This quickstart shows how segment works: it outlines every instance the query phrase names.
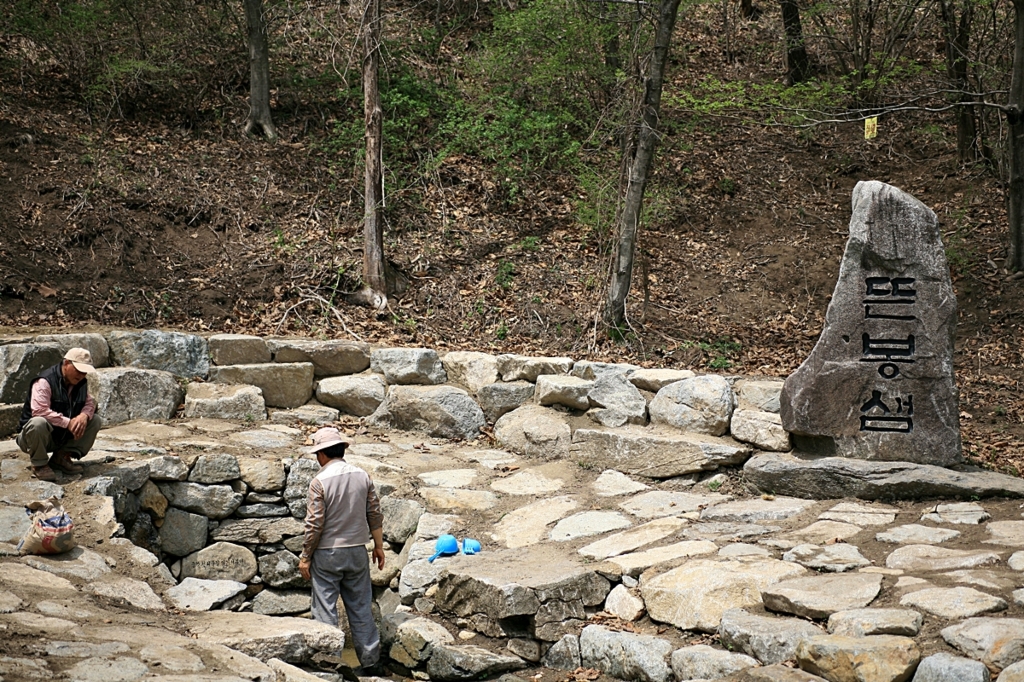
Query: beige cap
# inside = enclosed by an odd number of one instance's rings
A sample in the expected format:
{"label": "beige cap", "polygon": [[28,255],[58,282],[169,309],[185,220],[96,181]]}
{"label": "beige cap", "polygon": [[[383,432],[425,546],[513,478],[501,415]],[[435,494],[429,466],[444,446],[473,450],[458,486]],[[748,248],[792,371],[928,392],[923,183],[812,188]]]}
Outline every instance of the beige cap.
{"label": "beige cap", "polygon": [[335,427],[324,427],[315,432],[312,437],[313,446],[309,449],[311,453],[315,453],[319,451],[338,444],[351,445],[352,441],[347,437],[343,435]]}
{"label": "beige cap", "polygon": [[87,374],[94,372],[95,370],[90,352],[86,349],[82,348],[72,348],[65,354],[64,359],[70,361],[78,371]]}

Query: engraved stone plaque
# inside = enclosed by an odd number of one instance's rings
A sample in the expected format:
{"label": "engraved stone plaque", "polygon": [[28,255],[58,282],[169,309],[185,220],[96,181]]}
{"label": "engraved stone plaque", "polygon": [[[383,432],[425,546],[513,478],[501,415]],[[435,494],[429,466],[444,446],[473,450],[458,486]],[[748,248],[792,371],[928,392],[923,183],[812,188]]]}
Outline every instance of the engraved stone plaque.
{"label": "engraved stone plaque", "polygon": [[858,183],[853,192],[853,210],[849,237],[823,332],[807,360],[785,382],[781,396],[781,413],[784,429],[793,433],[797,452],[864,459],[948,465],[961,461],[958,397],[953,367],[956,302],[935,214],[918,200],[890,185],[875,181]]}

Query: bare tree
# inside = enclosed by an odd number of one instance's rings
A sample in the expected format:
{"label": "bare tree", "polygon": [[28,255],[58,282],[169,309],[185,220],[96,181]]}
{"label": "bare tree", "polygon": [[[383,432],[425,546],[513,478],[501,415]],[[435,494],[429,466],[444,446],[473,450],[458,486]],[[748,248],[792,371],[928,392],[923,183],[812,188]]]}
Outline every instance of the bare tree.
{"label": "bare tree", "polygon": [[363,84],[365,131],[365,158],[363,279],[365,290],[372,292],[371,303],[378,308],[383,308],[387,302],[386,266],[383,245],[383,219],[382,212],[384,203],[382,157],[383,152],[382,137],[383,116],[379,87],[379,71],[381,28],[380,0],[365,0],[361,31],[363,46],[362,80]]}
{"label": "bare tree", "polygon": [[781,13],[784,31],[785,45],[786,82],[790,85],[802,82],[808,78],[810,69],[808,56],[806,50],[802,27],[799,6],[797,0],[781,0]]}
{"label": "bare tree", "polygon": [[250,112],[244,129],[246,134],[260,133],[267,139],[273,141],[277,139],[278,135],[272,119],[270,108],[269,63],[269,51],[267,29],[262,0],[243,0],[247,24],[250,71]]}
{"label": "bare tree", "polygon": [[658,14],[652,58],[646,82],[636,146],[629,164],[625,195],[618,221],[618,236],[613,257],[603,322],[611,328],[621,329],[625,323],[625,304],[630,286],[635,254],[637,233],[640,220],[645,189],[658,135],[659,114],[664,76],[670,44],[680,0],[661,0]]}
{"label": "bare tree", "polygon": [[969,55],[969,47],[974,11],[975,0],[968,0],[961,4],[959,17],[957,17],[957,0],[941,0],[939,5],[945,40],[947,74],[952,88],[956,93],[956,100],[962,104],[953,110],[956,122],[957,144],[958,157],[962,163],[974,160],[977,156],[977,131],[975,111],[970,104],[974,98],[969,93],[968,73]]}
{"label": "bare tree", "polygon": [[1008,213],[1010,237],[1010,249],[1006,267],[1018,271],[1024,270],[1024,0],[1012,0],[1015,12],[1014,35],[1014,55],[1010,90],[1007,105],[1004,110],[1009,124],[1008,141],[1009,171],[1008,194]]}

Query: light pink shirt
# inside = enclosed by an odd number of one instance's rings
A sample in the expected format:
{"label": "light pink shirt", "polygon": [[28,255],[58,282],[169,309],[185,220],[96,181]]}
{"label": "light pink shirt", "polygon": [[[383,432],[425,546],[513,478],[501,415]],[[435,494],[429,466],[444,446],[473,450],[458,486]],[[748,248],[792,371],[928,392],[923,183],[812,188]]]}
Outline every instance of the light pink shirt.
{"label": "light pink shirt", "polygon": [[[37,380],[32,386],[30,404],[32,417],[42,417],[53,426],[66,429],[70,423],[70,419],[50,408],[52,394],[50,384],[45,380]],[[90,421],[95,414],[96,404],[92,395],[88,395],[81,414],[85,414]]]}

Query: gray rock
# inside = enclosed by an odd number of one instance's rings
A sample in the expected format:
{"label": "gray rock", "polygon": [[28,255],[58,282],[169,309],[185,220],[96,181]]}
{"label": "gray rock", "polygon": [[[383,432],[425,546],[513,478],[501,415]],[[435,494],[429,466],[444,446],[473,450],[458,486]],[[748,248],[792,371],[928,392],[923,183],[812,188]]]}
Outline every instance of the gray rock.
{"label": "gray rock", "polygon": [[583,666],[596,669],[616,678],[649,682],[667,682],[673,673],[669,666],[669,657],[672,652],[672,645],[666,640],[648,635],[640,635],[629,632],[616,632],[599,625],[587,625],[580,634],[580,653]]}
{"label": "gray rock", "polygon": [[802,640],[796,650],[797,663],[803,670],[830,680],[844,680],[863,682],[887,680],[893,682],[909,679],[922,657],[913,639],[889,635],[882,635],[854,638],[831,635],[820,635]]}
{"label": "gray rock", "polygon": [[477,401],[489,423],[494,423],[501,417],[525,404],[534,397],[535,389],[535,384],[525,381],[493,383],[479,388],[476,394]]}
{"label": "gray rock", "polygon": [[297,664],[308,663],[319,652],[334,656],[344,648],[345,638],[342,630],[334,626],[307,619],[290,617],[274,617],[251,613],[239,613],[224,611],[212,612],[192,615],[189,620],[189,630],[204,644],[219,644],[262,660],[277,658]]}
{"label": "gray rock", "polygon": [[856,546],[845,543],[836,543],[831,545],[820,546],[811,544],[802,544],[792,548],[783,555],[783,560],[796,562],[808,568],[828,572],[843,572],[870,565],[870,561],[861,555],[859,550]]}
{"label": "gray rock", "polygon": [[401,544],[406,542],[415,532],[420,519],[426,510],[422,505],[415,501],[387,496],[381,499],[381,510],[384,516],[383,536],[387,541]]}
{"label": "gray rock", "polygon": [[313,392],[314,369],[312,363],[301,362],[297,363],[268,363],[225,366],[210,368],[210,382],[256,386],[262,390],[265,405],[269,407],[286,408],[295,408],[307,403]]}
{"label": "gray rock", "polygon": [[[271,459],[241,458],[237,460],[241,480],[257,493],[267,493],[281,490],[285,487],[286,477],[284,466],[279,460]],[[280,497],[274,500],[263,500],[267,502],[279,501]]]}
{"label": "gray rock", "polygon": [[23,603],[21,599],[14,593],[4,590],[0,590],[0,614],[12,613],[19,610]]}
{"label": "gray rock", "polygon": [[978,617],[971,618],[942,630],[941,635],[947,644],[957,649],[970,658],[980,661],[994,671],[998,671],[1024,659],[1024,620],[1015,618]]}
{"label": "gray rock", "polygon": [[716,436],[721,436],[727,432],[734,405],[734,399],[730,385],[724,378],[716,375],[705,375],[679,381],[662,388],[651,402],[649,407],[651,423],[655,425],[662,425],[686,431]]}
{"label": "gray rock", "polygon": [[579,637],[574,634],[566,634],[551,646],[541,659],[541,664],[548,668],[559,670],[574,670],[582,665],[579,641]]}
{"label": "gray rock", "polygon": [[177,455],[163,455],[146,460],[149,466],[150,479],[156,481],[183,481],[187,479],[189,471],[188,467]]}
{"label": "gray rock", "polygon": [[145,662],[163,672],[170,673],[192,673],[204,670],[205,666],[200,657],[179,646],[160,644],[155,643],[146,645],[139,653],[140,658]]}
{"label": "gray rock", "polygon": [[149,672],[148,666],[135,658],[122,656],[110,659],[92,657],[83,660],[66,671],[69,678],[78,682],[128,682],[141,678]]}
{"label": "gray rock", "polygon": [[495,422],[494,431],[498,443],[509,450],[526,457],[537,457],[545,459],[559,459],[569,454],[572,432],[564,417],[554,410],[534,405],[525,405],[503,415]]}
{"label": "gray rock", "polygon": [[671,656],[671,667],[675,677],[678,682],[689,680],[715,680],[726,677],[747,668],[759,665],[757,660],[746,655],[728,652],[705,645],[697,645],[676,649]]}
{"label": "gray rock", "polygon": [[386,397],[386,384],[380,375],[371,374],[367,375],[343,376],[326,378],[320,381],[316,390],[317,401],[348,414],[359,416],[368,416],[374,413]]}
{"label": "gray rock", "polygon": [[294,461],[289,470],[287,478],[284,497],[294,517],[300,519],[305,518],[309,484],[319,471],[320,467],[316,460],[303,458]]}
{"label": "gray rock", "polygon": [[737,382],[733,387],[737,397],[738,407],[745,410],[752,410],[776,413],[780,412],[780,396],[784,384],[783,380],[769,379],[745,379]]}
{"label": "gray rock", "polygon": [[7,403],[23,405],[33,379],[48,368],[61,362],[64,355],[56,344],[25,344],[0,345],[0,403]]}
{"label": "gray rock", "polygon": [[841,457],[800,458],[784,453],[762,453],[750,458],[744,466],[744,479],[758,489],[778,494],[815,499],[833,499],[844,497],[899,500],[944,497],[1024,497],[1024,480],[990,471],[957,471],[939,466],[901,462],[866,461]]}
{"label": "gray rock", "polygon": [[[797,447],[823,455],[947,465],[961,461],[959,414],[953,364],[956,301],[935,214],[919,201],[891,186],[873,182],[859,182],[853,191],[853,213],[839,278],[826,314],[826,325],[814,349],[799,369],[787,378],[781,397],[781,413],[785,430],[805,438],[797,440]],[[912,411],[914,396],[918,397],[918,408]]]}
{"label": "gray rock", "polygon": [[253,449],[262,450],[294,448],[294,441],[289,429],[278,431],[268,427],[232,433],[228,436],[229,440]]}
{"label": "gray rock", "polygon": [[766,609],[809,618],[826,618],[835,612],[867,607],[877,596],[881,588],[882,576],[878,574],[856,573],[855,574],[823,575],[782,581],[766,587],[760,592]]}
{"label": "gray rock", "polygon": [[365,424],[372,428],[388,429],[393,428],[410,431],[419,431],[435,437],[471,440],[481,435],[479,429],[486,424],[483,412],[472,398],[464,390],[449,386],[391,386],[385,399],[373,414],[366,418]]}
{"label": "gray rock", "polygon": [[434,647],[426,669],[432,680],[450,681],[473,680],[494,676],[500,673],[522,669],[526,666],[523,660],[515,656],[497,654],[481,647],[470,645],[455,645],[439,644]]}
{"label": "gray rock", "polygon": [[279,543],[287,537],[300,536],[305,532],[303,522],[295,518],[281,518],[279,519],[227,519],[211,532],[211,539],[215,541],[221,541],[251,544],[270,544]]}
{"label": "gray rock", "polygon": [[561,405],[576,410],[587,410],[590,406],[588,395],[589,391],[594,387],[594,382],[567,375],[542,375],[537,378],[535,392],[535,397],[538,403],[543,406]]}
{"label": "gray rock", "polygon": [[22,562],[35,569],[45,571],[57,576],[66,577],[75,577],[88,581],[92,581],[111,572],[102,555],[79,546],[65,553],[59,554],[23,557]]}
{"label": "gray rock", "polygon": [[398,593],[403,604],[409,605],[414,603],[416,599],[423,597],[428,589],[435,585],[449,562],[443,556],[431,564],[426,558],[419,558],[409,561],[403,568],[399,578]]}
{"label": "gray rock", "polygon": [[259,573],[263,581],[272,587],[279,588],[291,588],[308,587],[309,583],[300,574],[298,568],[299,560],[297,556],[289,551],[283,550],[258,557]]}
{"label": "gray rock", "polygon": [[1001,671],[997,679],[997,682],[1020,682],[1024,677],[1024,661],[1020,661],[1009,666]]}
{"label": "gray rock", "polygon": [[262,391],[259,387],[239,384],[229,385],[193,382],[187,386],[183,416],[187,418],[200,418],[242,420],[265,420],[267,413]]}
{"label": "gray rock", "polygon": [[656,393],[666,386],[687,379],[693,378],[695,374],[689,370],[663,369],[641,369],[636,370],[629,375],[628,380],[640,390]]}
{"label": "gray rock", "polygon": [[620,426],[626,423],[642,425],[646,423],[647,415],[647,407],[646,400],[637,388],[627,380],[624,374],[608,372],[600,375],[587,395],[592,410],[587,414],[594,418],[595,414],[599,419],[614,413],[613,426]]}
{"label": "gray rock", "polygon": [[770,666],[747,668],[727,678],[728,682],[822,682],[823,678],[811,674],[804,671],[781,664],[775,664]]}
{"label": "gray rock", "polygon": [[598,496],[607,497],[630,494],[649,489],[649,486],[634,480],[618,471],[607,469],[602,472],[597,478],[592,485],[595,492]]}
{"label": "gray rock", "polygon": [[1008,605],[1004,600],[968,587],[957,587],[955,588],[930,588],[917,590],[903,596],[900,601],[901,605],[912,606],[937,616],[951,620],[969,618],[987,613],[1005,610]]}
{"label": "gray rock", "polygon": [[208,530],[208,522],[206,517],[172,507],[167,510],[162,526],[159,531],[160,547],[163,551],[176,556],[186,556],[205,547]]}
{"label": "gray rock", "polygon": [[175,332],[163,332],[155,330],[147,330],[142,332],[126,331],[114,331],[106,334],[112,361],[119,366],[168,372],[183,378],[206,377],[209,371],[209,350],[207,342],[203,337]]}
{"label": "gray rock", "polygon": [[540,661],[541,655],[541,643],[535,639],[514,638],[509,640],[507,647],[510,652],[523,659],[535,663]]}
{"label": "gray rock", "polygon": [[104,579],[92,582],[89,587],[94,594],[123,602],[140,609],[161,611],[165,610],[164,603],[147,583],[142,581],[120,576],[111,576]]}
{"label": "gray rock", "polygon": [[31,526],[31,522],[26,514],[26,510],[22,507],[0,507],[0,542],[16,544],[22,539]]}
{"label": "gray rock", "polygon": [[924,658],[919,664],[914,674],[913,682],[990,682],[990,674],[987,668],[981,662],[941,652]]}
{"label": "gray rock", "polygon": [[860,526],[877,525],[887,525],[892,523],[895,519],[896,514],[899,510],[895,508],[877,505],[872,506],[855,503],[839,503],[817,517],[820,519],[848,523]]}
{"label": "gray rock", "polygon": [[641,593],[652,620],[669,623],[681,629],[696,629],[707,632],[717,631],[723,613],[730,609],[761,604],[762,593],[777,581],[806,573],[806,569],[798,565],[771,559],[726,560],[692,559],[679,567],[641,581]]}
{"label": "gray rock", "polygon": [[355,374],[363,371],[370,367],[370,354],[369,347],[366,343],[337,340],[320,341],[307,339],[273,338],[266,341],[276,363],[313,363],[315,376],[320,377]]}
{"label": "gray rock", "polygon": [[606,599],[603,610],[624,621],[629,622],[637,620],[645,613],[644,602],[621,583],[613,588]]}
{"label": "gray rock", "polygon": [[303,613],[309,611],[311,607],[311,594],[309,590],[295,590],[281,591],[266,589],[256,595],[252,603],[252,613],[273,616],[291,615]]}
{"label": "gray rock", "polygon": [[802,619],[761,616],[748,613],[741,609],[729,609],[722,614],[718,632],[722,645],[743,652],[767,665],[784,662],[795,657],[796,648],[800,641],[809,637],[823,634],[820,628]]}
{"label": "gray rock", "polygon": [[779,496],[773,496],[769,498],[754,498],[722,503],[707,507],[701,513],[701,521],[717,521],[747,523],[753,523],[763,521],[780,521],[801,513],[813,507],[814,503],[806,500]]}
{"label": "gray rock", "polygon": [[405,620],[397,625],[394,635],[393,640],[388,651],[390,658],[409,668],[414,668],[426,661],[431,657],[435,646],[455,644],[454,637],[441,625],[422,617]]}
{"label": "gray rock", "polygon": [[265,341],[261,337],[241,334],[217,334],[209,337],[208,342],[211,359],[217,365],[232,365],[266,363],[272,360],[271,353]]}
{"label": "gray rock", "polygon": [[304,424],[321,426],[331,424],[339,420],[340,415],[339,410],[322,405],[316,405],[311,403],[294,409],[286,410],[275,410],[270,417],[271,422],[277,424]]}
{"label": "gray rock", "polygon": [[165,371],[117,367],[97,370],[88,376],[89,391],[95,398],[97,405],[97,413],[102,416],[105,427],[135,419],[146,420],[165,420],[173,417],[183,398],[183,392],[174,375]]}
{"label": "gray rock", "polygon": [[0,404],[0,438],[5,438],[18,432],[18,425],[23,407],[23,404]]}
{"label": "gray rock", "polygon": [[895,550],[886,558],[886,567],[908,571],[931,571],[964,569],[999,563],[1001,559],[999,553],[951,549],[929,545],[906,545]]}
{"label": "gray rock", "polygon": [[930,521],[936,523],[942,523],[976,525],[988,520],[990,516],[981,506],[973,502],[960,502],[956,503],[944,503],[938,504],[930,511],[922,515],[921,520]]}
{"label": "gray rock", "polygon": [[586,557],[599,560],[631,552],[645,546],[653,544],[674,534],[686,525],[686,521],[669,516],[659,518],[632,529],[605,537],[579,549],[578,553]]}
{"label": "gray rock", "polygon": [[479,352],[461,351],[454,351],[446,354],[441,360],[449,382],[465,388],[471,393],[475,394],[482,388],[498,381],[497,359],[493,355]]}
{"label": "gray rock", "polygon": [[187,481],[195,483],[212,484],[227,482],[240,478],[241,474],[238,461],[234,456],[226,453],[216,453],[200,455],[193,465]]}
{"label": "gray rock", "polygon": [[730,430],[732,435],[736,440],[752,444],[761,450],[783,452],[791,450],[792,446],[789,434],[783,428],[781,418],[778,414],[769,412],[738,409],[733,412],[731,419]]}
{"label": "gray rock", "polygon": [[576,361],[570,371],[570,375],[585,379],[595,381],[604,376],[613,375],[617,375],[627,379],[634,371],[642,369],[638,366],[626,363],[613,363],[582,361]]}
{"label": "gray rock", "polygon": [[573,540],[577,538],[601,534],[628,527],[632,524],[625,516],[617,512],[609,511],[586,511],[565,518],[559,521],[551,531],[549,537],[556,542],[561,542]]}
{"label": "gray rock", "polygon": [[203,580],[191,577],[185,577],[181,583],[167,590],[164,594],[168,601],[178,609],[189,611],[208,611],[245,590],[245,583],[228,580]]}
{"label": "gray rock", "polygon": [[645,428],[637,426],[626,426],[615,430],[577,429],[572,436],[571,455],[574,459],[597,467],[613,469],[625,473],[657,478],[667,478],[716,469],[720,466],[740,464],[749,456],[750,450],[731,441],[698,434],[673,432],[660,428]]}
{"label": "gray rock", "polygon": [[240,505],[244,496],[226,485],[206,485],[188,482],[168,482],[158,484],[161,493],[165,496],[172,506],[217,520],[225,518],[233,513]]}
{"label": "gray rock", "polygon": [[907,524],[876,534],[875,539],[880,542],[900,544],[936,544],[959,537],[960,533],[949,529],[937,528],[913,524]]}
{"label": "gray rock", "polygon": [[887,634],[914,637],[920,630],[923,620],[920,613],[907,609],[880,608],[878,609],[855,609],[833,613],[828,619],[828,630],[830,634],[853,637]]}
{"label": "gray rock", "polygon": [[372,372],[384,375],[385,381],[390,385],[405,385],[409,384],[430,385],[446,383],[447,377],[440,359],[434,350],[425,348],[387,348],[374,350],[370,354],[370,368]]}
{"label": "gray rock", "polygon": [[533,357],[517,355],[506,354],[498,356],[497,360],[499,372],[503,381],[508,382],[523,380],[536,383],[537,378],[542,375],[552,375],[567,374],[574,364],[572,358],[562,357]]}
{"label": "gray rock", "polygon": [[110,364],[109,349],[107,341],[100,333],[68,333],[64,334],[37,335],[32,342],[38,344],[57,345],[62,355],[72,348],[84,348],[90,352],[94,367],[101,368],[106,367]]}
{"label": "gray rock", "polygon": [[619,506],[631,514],[643,518],[652,518],[666,516],[675,516],[690,513],[697,513],[706,507],[728,501],[730,497],[717,494],[700,495],[688,493],[654,490],[633,497]]}
{"label": "gray rock", "polygon": [[988,523],[986,527],[990,534],[988,538],[983,541],[987,544],[993,544],[1014,547],[1024,546],[1024,521],[1020,521],[1004,520],[1005,521],[992,521]]}
{"label": "gray rock", "polygon": [[289,507],[285,505],[260,503],[240,505],[233,514],[237,517],[242,518],[282,517],[292,515]]}
{"label": "gray rock", "polygon": [[258,566],[255,555],[248,549],[239,545],[223,542],[216,542],[200,550],[183,558],[181,565],[181,576],[210,580],[230,580],[238,582],[248,582],[256,575]]}

